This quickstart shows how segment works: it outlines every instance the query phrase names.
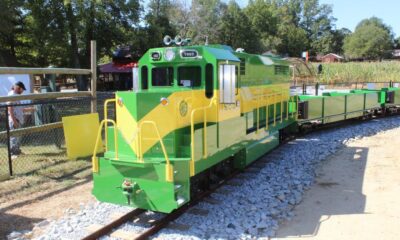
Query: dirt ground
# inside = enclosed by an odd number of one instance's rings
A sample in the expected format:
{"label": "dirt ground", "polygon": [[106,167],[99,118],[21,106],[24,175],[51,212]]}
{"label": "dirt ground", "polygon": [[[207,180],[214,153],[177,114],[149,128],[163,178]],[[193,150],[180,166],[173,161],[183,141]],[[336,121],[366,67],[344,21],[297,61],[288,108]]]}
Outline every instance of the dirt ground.
{"label": "dirt ground", "polygon": [[400,129],[395,129],[353,142],[346,148],[341,150],[321,166],[316,183],[310,190],[305,193],[302,203],[294,208],[295,216],[291,221],[284,223],[278,231],[276,239],[350,239],[354,240],[361,239],[365,240],[372,239],[399,240],[400,231]]}
{"label": "dirt ground", "polygon": [[92,182],[88,179],[82,179],[67,185],[60,184],[57,186],[50,184],[49,189],[40,191],[35,193],[30,193],[24,196],[18,196],[18,198],[14,198],[0,204],[0,239],[6,239],[6,237],[11,231],[15,230],[17,231],[30,230],[38,223],[48,219],[56,219],[64,215],[65,211],[68,209],[73,209],[78,210],[81,203],[85,204],[96,199],[91,195]]}

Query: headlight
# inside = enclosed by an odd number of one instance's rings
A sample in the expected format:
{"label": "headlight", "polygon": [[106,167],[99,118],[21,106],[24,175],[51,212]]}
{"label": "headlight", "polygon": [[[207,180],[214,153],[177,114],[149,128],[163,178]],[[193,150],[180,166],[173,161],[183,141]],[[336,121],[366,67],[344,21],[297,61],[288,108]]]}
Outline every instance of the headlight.
{"label": "headlight", "polygon": [[167,98],[163,97],[160,99],[160,103],[164,106],[168,105],[169,102]]}
{"label": "headlight", "polygon": [[173,49],[166,49],[165,54],[165,59],[168,61],[172,61],[175,57],[175,51],[174,53]]}

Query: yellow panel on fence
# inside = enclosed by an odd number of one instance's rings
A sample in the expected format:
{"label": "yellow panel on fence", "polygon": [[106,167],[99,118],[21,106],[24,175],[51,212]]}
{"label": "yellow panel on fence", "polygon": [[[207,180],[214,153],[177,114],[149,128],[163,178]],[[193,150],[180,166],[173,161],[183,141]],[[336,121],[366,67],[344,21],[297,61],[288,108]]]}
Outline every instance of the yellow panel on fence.
{"label": "yellow panel on fence", "polygon": [[[75,159],[79,157],[83,157],[92,156],[97,136],[99,125],[99,117],[97,113],[92,114],[86,114],[73,116],[63,117],[62,119],[64,131],[65,140],[67,149],[67,154],[69,159]],[[98,146],[97,153],[103,152],[103,145],[100,138]]]}

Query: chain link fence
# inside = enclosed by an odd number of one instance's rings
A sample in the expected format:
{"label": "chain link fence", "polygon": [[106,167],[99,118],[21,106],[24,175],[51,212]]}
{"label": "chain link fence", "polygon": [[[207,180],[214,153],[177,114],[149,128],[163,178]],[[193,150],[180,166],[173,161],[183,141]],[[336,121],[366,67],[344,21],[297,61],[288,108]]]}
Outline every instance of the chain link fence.
{"label": "chain link fence", "polygon": [[[63,98],[46,100],[26,101],[21,101],[18,103],[9,103],[0,105],[0,180],[7,179],[11,176],[29,174],[48,174],[59,165],[60,166],[69,161],[67,157],[64,135],[61,121],[62,117],[90,113],[91,111],[91,97],[77,97],[75,98]],[[18,107],[23,108],[24,114],[24,124],[16,129],[11,129],[8,122],[8,107]],[[97,94],[97,105],[100,121],[103,117],[103,105],[105,100],[114,97],[114,93],[110,92],[101,92]],[[71,167],[59,172],[63,174],[70,174],[78,169]],[[110,105],[109,110],[109,118],[113,118],[114,110]]]}

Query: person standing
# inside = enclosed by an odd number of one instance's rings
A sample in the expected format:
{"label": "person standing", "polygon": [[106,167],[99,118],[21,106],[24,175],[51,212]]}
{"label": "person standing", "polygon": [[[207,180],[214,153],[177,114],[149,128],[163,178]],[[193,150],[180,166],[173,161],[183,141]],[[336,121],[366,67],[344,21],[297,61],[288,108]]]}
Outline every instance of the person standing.
{"label": "person standing", "polygon": [[322,74],[323,68],[322,64],[320,64],[317,66],[318,74]]}
{"label": "person standing", "polygon": [[[11,131],[12,130],[17,129],[23,126],[24,122],[24,108],[23,106],[19,106],[17,105],[21,103],[20,101],[16,101],[12,103],[14,105],[8,107],[8,123]],[[20,139],[17,137],[10,137],[10,146],[12,158],[14,159],[19,155],[21,154],[20,145]],[[10,96],[21,95],[26,89],[24,84],[20,81],[17,81],[13,86],[11,90],[8,94],[8,96]],[[10,101],[8,104],[11,105]]]}

